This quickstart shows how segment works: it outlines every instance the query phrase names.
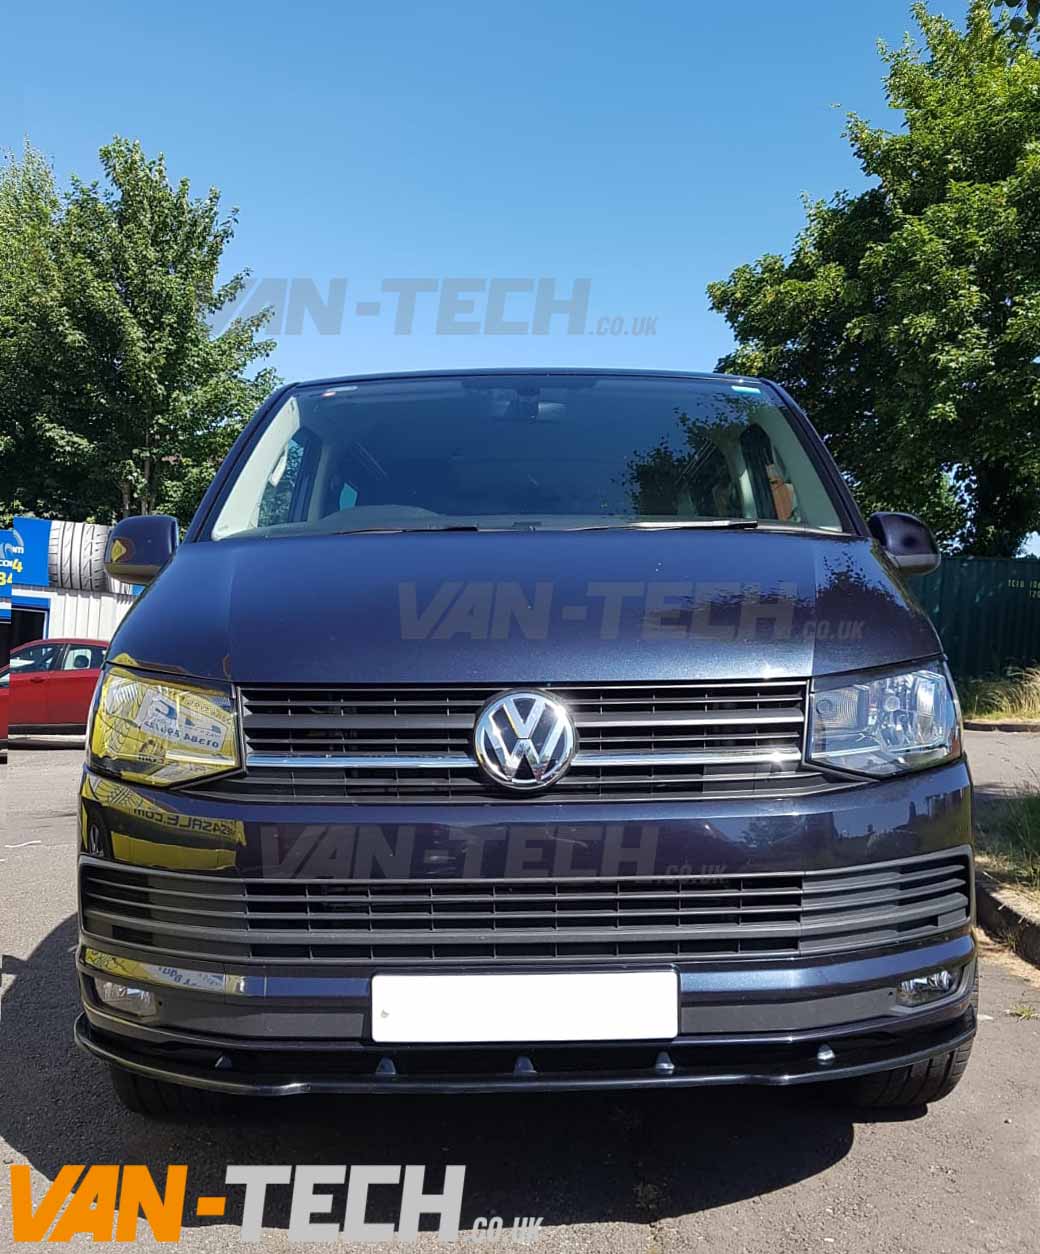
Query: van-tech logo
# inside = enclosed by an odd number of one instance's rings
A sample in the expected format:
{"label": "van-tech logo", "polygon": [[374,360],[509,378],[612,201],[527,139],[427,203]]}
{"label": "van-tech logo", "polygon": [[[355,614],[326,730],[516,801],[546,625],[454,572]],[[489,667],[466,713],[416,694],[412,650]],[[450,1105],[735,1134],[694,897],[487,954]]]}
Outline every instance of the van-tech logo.
{"label": "van-tech logo", "polygon": [[[422,1217],[437,1217],[436,1237],[443,1242],[459,1240],[466,1168],[460,1164],[445,1166],[441,1192],[425,1190],[426,1167],[419,1165],[320,1165],[229,1165],[224,1183],[244,1187],[241,1202],[240,1241],[261,1241],[269,1190],[289,1186],[289,1240],[293,1242],[342,1240],[359,1243],[416,1241]],[[16,1243],[66,1242],[88,1234],[95,1241],[135,1242],[140,1234],[162,1243],[179,1242],[186,1214],[219,1219],[226,1214],[228,1196],[197,1196],[193,1208],[187,1205],[188,1165],[169,1165],[161,1192],[146,1165],[64,1165],[43,1197],[33,1200],[29,1166],[17,1163],[10,1168],[13,1238]],[[542,1217],[478,1217],[460,1236],[473,1242],[504,1241],[529,1245],[540,1237]],[[383,1212],[397,1214],[397,1222],[373,1222],[368,1212],[381,1202]],[[374,1199],[369,1193],[377,1186],[381,1191]]]}

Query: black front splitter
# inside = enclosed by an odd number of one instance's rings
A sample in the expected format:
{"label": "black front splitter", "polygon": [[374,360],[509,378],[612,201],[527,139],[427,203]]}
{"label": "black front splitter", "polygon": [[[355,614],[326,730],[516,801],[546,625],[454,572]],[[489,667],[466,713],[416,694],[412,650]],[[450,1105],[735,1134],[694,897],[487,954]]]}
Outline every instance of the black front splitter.
{"label": "black front splitter", "polygon": [[868,1042],[846,1039],[840,1043],[831,1065],[822,1065],[811,1052],[801,1051],[795,1056],[781,1047],[757,1049],[744,1066],[733,1066],[744,1050],[730,1049],[731,1062],[688,1064],[674,1060],[682,1049],[682,1040],[662,1045],[655,1066],[617,1070],[537,1070],[538,1050],[535,1046],[526,1054],[518,1047],[512,1072],[402,1074],[391,1047],[382,1056],[374,1052],[372,1070],[366,1073],[302,1072],[287,1067],[285,1073],[268,1070],[236,1070],[235,1055],[222,1055],[222,1067],[200,1066],[157,1051],[138,1051],[127,1040],[100,1033],[81,1014],[75,1025],[76,1044],[102,1060],[148,1078],[218,1092],[248,1096],[272,1097],[311,1094],[450,1094],[533,1091],[581,1091],[731,1085],[783,1086],[851,1078],[906,1066],[955,1049],[972,1038],[976,1028],[974,1011],[970,1010],[958,1020],[925,1031],[892,1035],[880,1044],[875,1036]]}

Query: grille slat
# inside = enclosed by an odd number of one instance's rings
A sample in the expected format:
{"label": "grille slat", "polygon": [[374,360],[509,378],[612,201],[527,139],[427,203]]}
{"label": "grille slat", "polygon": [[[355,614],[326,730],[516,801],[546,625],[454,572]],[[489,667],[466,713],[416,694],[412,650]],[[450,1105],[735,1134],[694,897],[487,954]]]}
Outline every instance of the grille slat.
{"label": "grille slat", "polygon": [[[719,942],[742,939],[771,939],[781,943],[786,939],[814,939],[818,933],[855,932],[869,924],[873,931],[935,916],[936,911],[923,905],[917,908],[874,913],[863,912],[836,923],[809,925],[787,922],[682,924],[685,938],[695,940],[701,938]],[[492,932],[479,926],[471,930],[435,926],[423,932],[435,936],[440,944],[472,944],[475,940],[492,940]],[[626,937],[632,941],[671,941],[679,924],[664,928],[653,925],[625,924]],[[311,924],[303,927],[309,943],[314,946],[341,941],[354,924],[344,928],[320,928]],[[159,920],[160,933],[198,940],[208,934],[202,925]],[[387,929],[378,932],[378,944],[383,947],[410,946],[416,942],[416,930]],[[522,929],[524,943],[553,943],[560,934],[561,928],[532,927]],[[300,929],[265,928],[265,944],[296,944],[300,939]],[[603,938],[602,927],[567,928],[569,940],[594,942]],[[950,896],[940,903],[942,913],[965,907],[967,898]],[[241,941],[244,927],[223,930],[216,940]],[[97,910],[96,917],[100,923],[117,924],[119,916]],[[503,929],[494,929],[493,941],[497,945],[508,944],[510,939]]]}
{"label": "grille slat", "polygon": [[298,730],[331,729],[347,731],[358,729],[369,731],[387,730],[394,732],[449,729],[455,727],[467,730],[473,726],[472,715],[459,713],[431,714],[373,714],[321,713],[322,705],[311,706],[308,701],[302,709],[287,705],[284,713],[257,713],[250,705],[244,717],[244,725],[248,736],[276,729]]}
{"label": "grille slat", "polygon": [[346,803],[356,801],[462,802],[477,803],[674,799],[801,795],[849,785],[802,764],[807,682],[796,680],[542,685],[570,708],[577,729],[578,749],[569,772],[546,792],[520,796],[494,788],[475,765],[471,735],[479,711],[491,698],[516,685],[300,687],[246,685],[240,690],[247,758],[245,771],[189,787],[208,796],[271,802]]}
{"label": "grille slat", "polygon": [[450,964],[508,960],[552,962],[572,957],[658,961],[689,956],[792,955],[843,951],[936,936],[968,925],[971,907],[971,858],[966,850],[884,864],[823,872],[649,878],[458,881],[263,880],[144,870],[82,860],[81,897],[84,933],[98,941],[111,940],[144,952],[212,961],[228,956],[265,963],[378,961],[394,967],[419,960]]}

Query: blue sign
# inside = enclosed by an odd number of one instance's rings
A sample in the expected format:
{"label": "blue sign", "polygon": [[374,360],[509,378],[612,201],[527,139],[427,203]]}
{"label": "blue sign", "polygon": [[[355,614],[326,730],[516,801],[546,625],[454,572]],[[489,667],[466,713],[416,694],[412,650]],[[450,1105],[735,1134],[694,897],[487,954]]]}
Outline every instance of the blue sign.
{"label": "blue sign", "polygon": [[13,583],[21,580],[24,562],[24,550],[20,535],[13,529],[0,530],[0,600],[10,601]]}
{"label": "blue sign", "polygon": [[48,555],[52,520],[18,516],[14,519],[12,528],[15,539],[14,547],[20,549],[19,559],[22,567],[16,574],[14,583],[42,587],[50,586]]}

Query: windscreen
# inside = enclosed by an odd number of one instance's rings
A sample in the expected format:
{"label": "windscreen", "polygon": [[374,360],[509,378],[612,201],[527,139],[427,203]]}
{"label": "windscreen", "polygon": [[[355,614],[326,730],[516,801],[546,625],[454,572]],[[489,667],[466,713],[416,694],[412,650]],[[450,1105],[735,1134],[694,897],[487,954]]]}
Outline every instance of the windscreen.
{"label": "windscreen", "polygon": [[729,520],[841,531],[840,515],[790,418],[762,385],[729,381],[548,373],[362,381],[327,387],[301,387],[288,395],[256,438],[212,526],[212,538],[405,529],[560,529]]}

